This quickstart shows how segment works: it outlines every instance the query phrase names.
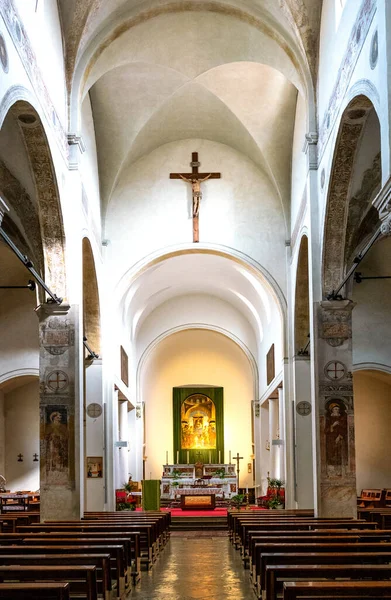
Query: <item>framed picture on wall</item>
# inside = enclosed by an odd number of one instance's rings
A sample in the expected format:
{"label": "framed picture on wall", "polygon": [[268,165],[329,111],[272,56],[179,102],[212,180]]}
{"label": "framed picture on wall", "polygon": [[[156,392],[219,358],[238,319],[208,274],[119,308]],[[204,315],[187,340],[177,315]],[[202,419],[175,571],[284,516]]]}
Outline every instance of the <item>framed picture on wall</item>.
{"label": "framed picture on wall", "polygon": [[87,457],[86,474],[88,478],[103,478],[103,457]]}
{"label": "framed picture on wall", "polygon": [[120,355],[121,371],[121,379],[126,386],[128,386],[128,356],[123,347],[121,345],[120,350],[121,357]]}
{"label": "framed picture on wall", "polygon": [[272,344],[267,354],[266,359],[266,366],[267,382],[267,386],[271,383],[275,376],[275,363],[274,344]]}

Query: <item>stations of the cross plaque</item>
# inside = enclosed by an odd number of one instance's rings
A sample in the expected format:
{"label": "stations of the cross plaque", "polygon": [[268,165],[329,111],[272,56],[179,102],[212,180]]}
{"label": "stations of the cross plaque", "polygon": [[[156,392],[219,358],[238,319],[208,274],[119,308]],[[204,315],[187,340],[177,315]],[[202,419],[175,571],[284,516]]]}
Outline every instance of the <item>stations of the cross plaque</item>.
{"label": "stations of the cross plaque", "polygon": [[192,171],[191,173],[170,173],[170,179],[181,179],[186,182],[191,184],[192,188],[192,205],[193,227],[193,242],[199,242],[199,209],[202,196],[200,185],[203,182],[209,179],[216,179],[221,178],[221,174],[216,172],[204,173],[199,173],[198,170],[200,163],[198,160],[198,152],[192,152],[192,160],[190,164]]}

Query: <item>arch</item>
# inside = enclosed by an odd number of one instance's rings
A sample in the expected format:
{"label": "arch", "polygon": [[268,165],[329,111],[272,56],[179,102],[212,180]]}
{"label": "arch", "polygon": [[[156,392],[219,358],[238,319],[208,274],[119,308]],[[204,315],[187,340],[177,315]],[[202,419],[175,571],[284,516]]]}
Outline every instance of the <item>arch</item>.
{"label": "arch", "polygon": [[39,377],[39,368],[21,368],[15,370],[9,371],[0,375],[0,390],[9,382],[13,380],[21,380],[21,385]]}
{"label": "arch", "polygon": [[138,363],[136,371],[136,400],[138,404],[141,400],[140,396],[141,386],[141,382],[140,381],[143,368],[153,350],[166,338],[176,333],[193,329],[200,329],[217,332],[232,340],[243,352],[246,356],[249,362],[253,376],[254,394],[254,398],[257,398],[259,394],[259,376],[257,363],[254,356],[246,345],[237,337],[229,331],[219,327],[207,324],[191,323],[172,328],[162,333],[153,340],[144,351]]}
{"label": "arch", "polygon": [[87,337],[89,345],[96,354],[100,355],[101,345],[101,332],[99,295],[95,265],[95,263],[90,241],[86,236],[82,241],[83,297],[83,312],[84,334]]}
{"label": "arch", "polygon": [[[355,97],[349,102],[342,115],[340,125],[336,140],[324,222],[322,269],[323,293],[325,297],[334,291],[343,278],[347,263],[359,241],[357,235],[362,238],[366,233],[365,228],[373,227],[372,220],[377,220],[370,203],[377,181],[364,182],[365,172],[363,174],[363,183],[371,187],[370,194],[367,189],[363,198],[359,198],[357,203],[362,202],[361,212],[350,210],[356,199],[352,197],[352,182],[357,156],[368,119],[374,108],[373,104],[367,96],[361,95]],[[376,164],[380,167],[380,154]],[[361,220],[357,221],[357,213]],[[372,169],[378,168],[374,164]],[[365,219],[369,215],[371,220]]]}
{"label": "arch", "polygon": [[[65,257],[65,237],[57,182],[50,148],[41,117],[30,101],[30,94],[22,89],[16,88],[9,91],[8,97],[4,99],[0,111],[0,122],[3,122],[8,112],[14,116],[20,129],[30,163],[37,196],[39,212],[39,223],[43,249],[44,263],[44,276],[46,284],[59,296],[64,296],[66,292]],[[19,93],[24,98],[28,97],[28,99],[20,99]]]}
{"label": "arch", "polygon": [[295,354],[306,354],[305,348],[307,347],[310,328],[309,307],[309,282],[308,259],[308,237],[304,234],[301,239],[300,244],[296,275],[295,304],[294,333]]}

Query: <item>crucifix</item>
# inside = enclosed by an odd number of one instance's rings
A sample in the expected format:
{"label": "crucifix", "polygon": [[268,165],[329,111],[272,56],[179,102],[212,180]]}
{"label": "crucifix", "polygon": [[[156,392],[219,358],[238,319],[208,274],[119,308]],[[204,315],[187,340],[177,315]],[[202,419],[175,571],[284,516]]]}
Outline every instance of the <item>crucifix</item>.
{"label": "crucifix", "polygon": [[198,462],[202,462],[201,461],[202,456],[203,456],[201,452],[200,451],[196,453],[196,455]]}
{"label": "crucifix", "polygon": [[221,177],[221,173],[199,173],[198,170],[200,163],[198,160],[198,152],[192,152],[192,161],[189,165],[193,168],[191,173],[170,173],[170,179],[181,179],[186,182],[191,184],[192,188],[192,204],[193,226],[193,243],[199,242],[199,206],[202,195],[200,184],[209,179],[216,179]]}
{"label": "crucifix", "polygon": [[237,455],[233,457],[234,461],[235,459],[237,463],[237,492],[239,495],[239,476],[240,470],[239,465],[239,461],[243,459],[243,457],[240,457],[238,452]]}

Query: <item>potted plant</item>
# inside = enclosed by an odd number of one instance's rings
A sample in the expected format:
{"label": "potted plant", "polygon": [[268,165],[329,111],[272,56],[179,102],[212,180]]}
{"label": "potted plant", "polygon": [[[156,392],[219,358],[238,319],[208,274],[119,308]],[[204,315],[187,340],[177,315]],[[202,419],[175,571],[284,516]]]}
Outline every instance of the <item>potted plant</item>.
{"label": "potted plant", "polygon": [[268,497],[266,503],[268,507],[273,509],[278,508],[284,508],[284,481],[277,478],[272,478],[268,477]]}
{"label": "potted plant", "polygon": [[217,468],[214,473],[214,477],[218,478],[223,479],[226,477],[226,472],[224,467],[220,468]]}
{"label": "potted plant", "polygon": [[233,496],[232,496],[230,500],[232,505],[233,504],[236,508],[238,510],[240,510],[240,508],[243,503],[245,498],[244,494],[237,494]]}

